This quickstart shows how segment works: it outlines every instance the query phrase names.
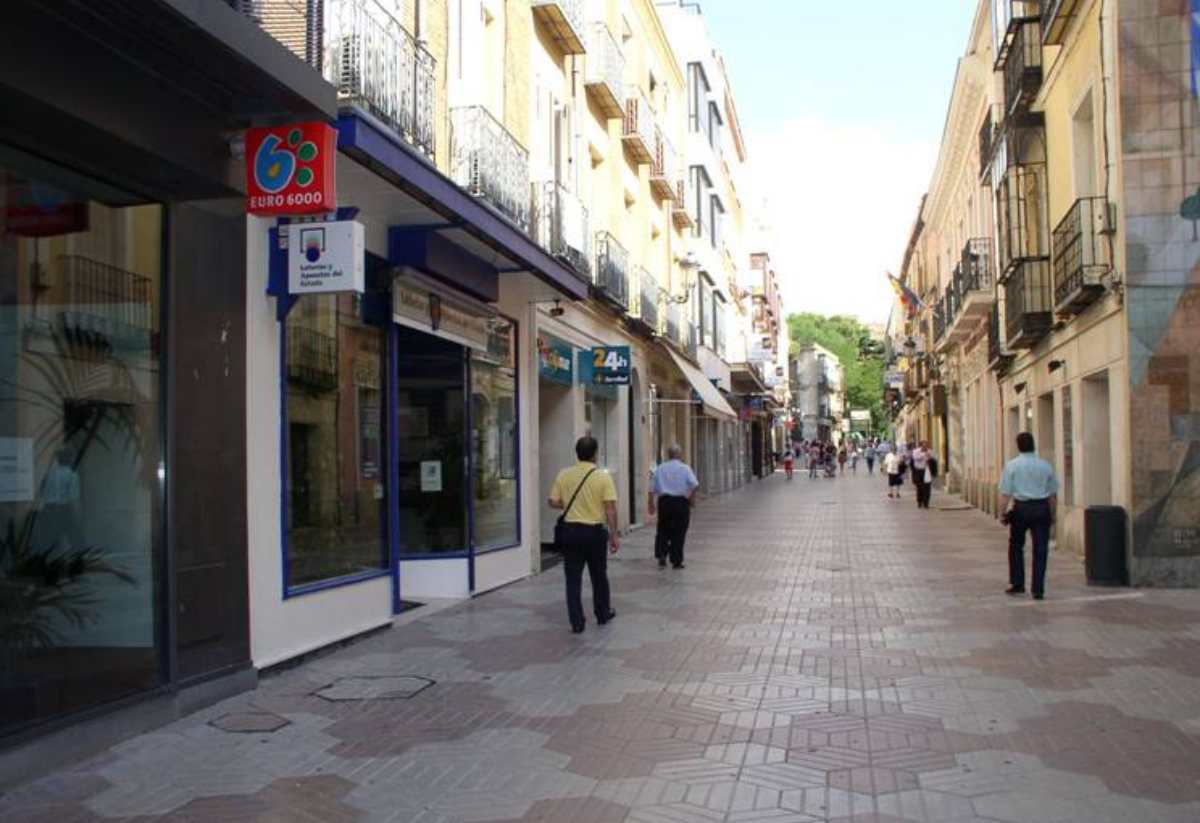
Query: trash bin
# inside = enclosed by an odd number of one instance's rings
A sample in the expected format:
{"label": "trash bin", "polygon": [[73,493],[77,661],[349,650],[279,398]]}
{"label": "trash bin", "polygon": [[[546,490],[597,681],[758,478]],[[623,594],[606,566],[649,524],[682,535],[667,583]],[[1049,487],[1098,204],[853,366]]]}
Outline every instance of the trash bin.
{"label": "trash bin", "polygon": [[1127,531],[1125,510],[1118,506],[1090,506],[1085,511],[1085,568],[1088,585],[1129,586],[1129,577],[1126,558],[1126,541]]}

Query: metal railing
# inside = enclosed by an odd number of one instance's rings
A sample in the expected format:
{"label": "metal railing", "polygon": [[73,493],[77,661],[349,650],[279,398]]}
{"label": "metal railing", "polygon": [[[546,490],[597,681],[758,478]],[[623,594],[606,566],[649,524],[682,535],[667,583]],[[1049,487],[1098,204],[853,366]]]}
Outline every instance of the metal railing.
{"label": "metal railing", "polygon": [[87,318],[94,331],[117,335],[122,331],[146,332],[155,329],[152,303],[153,283],[150,278],[80,255],[61,255],[54,260],[61,291],[60,302],[66,310]]}
{"label": "metal railing", "polygon": [[327,0],[329,28],[325,41],[325,75],[336,88],[341,99],[358,104],[393,127],[408,142],[430,157],[434,154],[435,137],[434,116],[436,92],[435,59],[378,0]]}
{"label": "metal railing", "polygon": [[1110,224],[1108,200],[1103,197],[1079,198],[1052,232],[1053,261],[1052,265],[1056,308],[1067,304],[1085,304],[1103,288],[1100,278],[1111,270],[1108,251],[1101,232]]}
{"label": "metal railing", "polygon": [[657,280],[645,267],[637,266],[636,270],[638,285],[638,293],[637,316],[646,326],[657,331],[659,327],[659,304],[661,297],[661,290]]}
{"label": "metal railing", "polygon": [[591,87],[601,87],[608,103],[614,106],[618,117],[623,107],[623,78],[625,67],[625,58],[617,41],[605,23],[597,21],[592,24],[587,32],[585,79],[585,85]]}
{"label": "metal railing", "polygon": [[935,341],[939,341],[944,337],[947,326],[947,321],[945,308],[946,304],[944,298],[940,297],[934,302],[932,309],[932,317],[933,337]]}
{"label": "metal railing", "polygon": [[1042,7],[1042,0],[996,0],[994,7],[994,30],[998,38],[994,44],[996,56],[993,71],[1002,71],[1011,53],[1016,32],[1026,21],[1041,21]]}
{"label": "metal railing", "polygon": [[998,273],[1005,278],[1011,269],[1025,259],[1049,259],[1049,243],[1046,225],[1046,167],[1042,162],[1008,166],[997,187]]}
{"label": "metal railing", "polygon": [[968,239],[962,251],[959,273],[961,279],[959,289],[960,299],[964,299],[969,292],[990,291],[993,286],[993,274],[991,240],[988,236]]}
{"label": "metal railing", "polygon": [[651,165],[650,178],[651,185],[662,198],[675,198],[676,155],[673,148],[660,129],[655,129],[655,136],[653,161]]}
{"label": "metal railing", "polygon": [[994,152],[996,123],[992,108],[990,108],[981,126],[978,137],[980,172],[981,179],[986,179],[990,174]]}
{"label": "metal railing", "polygon": [[1019,22],[1013,35],[1010,52],[1003,68],[1006,115],[1011,116],[1019,110],[1027,109],[1036,96],[1042,81],[1042,44],[1040,19],[1036,18]]}
{"label": "metal railing", "polygon": [[337,339],[331,336],[302,326],[288,325],[286,335],[286,355],[288,380],[321,392],[335,390],[338,384],[337,367]]}
{"label": "metal railing", "polygon": [[1029,348],[1048,333],[1052,324],[1052,313],[1051,278],[1048,259],[1036,260],[1022,260],[1010,273],[1005,283],[1006,323],[1006,339],[1012,348]]}
{"label": "metal railing", "polygon": [[632,151],[640,162],[652,163],[655,134],[654,112],[646,96],[639,87],[633,85],[626,88],[625,112],[623,123],[623,136],[631,145]]}
{"label": "metal railing", "polygon": [[528,232],[530,227],[529,174],[528,152],[491,113],[480,105],[451,109],[451,170],[454,181],[474,195],[486,201],[523,231]]}
{"label": "metal railing", "polygon": [[990,367],[994,368],[1005,363],[1013,358],[1005,342],[1003,331],[1001,312],[1001,305],[998,300],[992,307],[988,333],[988,362]]}
{"label": "metal railing", "polygon": [[698,330],[695,324],[688,322],[682,331],[682,337],[680,341],[685,351],[692,360],[697,359],[698,353],[699,339]]}
{"label": "metal railing", "polygon": [[662,322],[661,333],[667,340],[677,344],[681,342],[681,312],[680,305],[676,302],[668,297]]}
{"label": "metal railing", "polygon": [[559,183],[548,182],[534,185],[534,207],[532,215],[533,237],[547,252],[564,260],[578,272],[590,278],[592,265],[588,211],[581,200]]}
{"label": "metal railing", "polygon": [[1042,24],[1044,44],[1049,45],[1061,45],[1065,31],[1071,20],[1077,13],[1079,9],[1079,0],[1043,0]]}
{"label": "metal railing", "polygon": [[627,311],[630,305],[628,252],[610,233],[602,231],[596,235],[596,265],[594,275],[594,285],[601,294]]}

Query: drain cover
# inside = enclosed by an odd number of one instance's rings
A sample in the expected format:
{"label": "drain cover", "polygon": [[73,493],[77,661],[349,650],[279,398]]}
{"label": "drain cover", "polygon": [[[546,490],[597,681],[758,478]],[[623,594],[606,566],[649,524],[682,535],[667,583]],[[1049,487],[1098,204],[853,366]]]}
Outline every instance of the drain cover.
{"label": "drain cover", "polygon": [[273,732],[289,724],[288,720],[272,713],[266,712],[238,712],[226,714],[209,722],[211,726],[224,731],[234,733],[268,733]]}
{"label": "drain cover", "polygon": [[314,693],[319,697],[334,702],[376,700],[402,700],[409,699],[435,684],[434,680],[419,676],[403,675],[405,676],[354,676],[341,678]]}

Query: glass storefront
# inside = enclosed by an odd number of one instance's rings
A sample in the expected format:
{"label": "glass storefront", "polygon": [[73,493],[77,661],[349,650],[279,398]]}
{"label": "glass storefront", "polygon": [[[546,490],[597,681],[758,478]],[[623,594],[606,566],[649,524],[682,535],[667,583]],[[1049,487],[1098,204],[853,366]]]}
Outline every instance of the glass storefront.
{"label": "glass storefront", "polygon": [[286,417],[287,585],[289,591],[332,579],[386,570],[388,554],[387,534],[386,392],[384,379],[387,358],[386,329],[363,323],[360,301],[352,294],[314,294],[300,297],[285,322]]}
{"label": "glass storefront", "polygon": [[137,204],[121,193],[42,162],[0,151],[0,733],[155,687],[161,683],[163,413],[162,360],[163,207]]}
{"label": "glass storefront", "polygon": [[518,441],[517,393],[514,327],[510,320],[496,319],[490,322],[487,352],[473,350],[471,358],[472,407],[471,411],[473,476],[472,481],[474,546],[478,549],[500,548],[519,544]]}

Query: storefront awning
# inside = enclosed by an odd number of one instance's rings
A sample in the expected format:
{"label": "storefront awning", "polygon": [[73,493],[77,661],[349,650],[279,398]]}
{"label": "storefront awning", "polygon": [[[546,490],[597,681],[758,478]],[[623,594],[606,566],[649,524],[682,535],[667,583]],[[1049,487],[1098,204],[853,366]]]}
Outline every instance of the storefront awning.
{"label": "storefront awning", "polygon": [[672,359],[691,385],[693,389],[699,396],[706,414],[715,418],[733,421],[737,420],[737,415],[717,389],[705,376],[700,370],[670,348],[664,346]]}

